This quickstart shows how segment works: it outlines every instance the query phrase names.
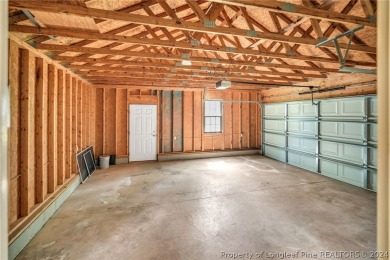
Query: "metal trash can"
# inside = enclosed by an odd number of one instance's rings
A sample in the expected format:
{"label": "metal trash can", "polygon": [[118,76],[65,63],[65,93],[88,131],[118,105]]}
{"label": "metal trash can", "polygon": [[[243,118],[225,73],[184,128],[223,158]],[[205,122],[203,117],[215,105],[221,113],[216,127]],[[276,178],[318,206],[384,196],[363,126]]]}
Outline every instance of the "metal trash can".
{"label": "metal trash can", "polygon": [[109,167],[110,156],[108,155],[103,155],[99,156],[99,159],[100,169],[108,169]]}

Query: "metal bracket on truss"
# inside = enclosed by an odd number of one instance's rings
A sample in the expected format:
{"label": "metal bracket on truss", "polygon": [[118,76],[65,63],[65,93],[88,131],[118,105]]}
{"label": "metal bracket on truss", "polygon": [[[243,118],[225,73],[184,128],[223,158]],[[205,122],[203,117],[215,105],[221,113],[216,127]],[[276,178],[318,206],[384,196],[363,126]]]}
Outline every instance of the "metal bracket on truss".
{"label": "metal bracket on truss", "polygon": [[[22,11],[29,19],[38,29],[41,29],[42,28],[38,22],[35,18],[30,12],[31,11],[29,11],[25,9],[22,10]],[[50,35],[48,35],[49,38],[54,41],[58,41],[57,40],[54,36]]]}
{"label": "metal bracket on truss", "polygon": [[[359,73],[370,74],[374,74],[377,72],[374,70],[370,70],[358,68],[350,67],[346,67],[345,65],[350,47],[353,37],[355,32],[360,30],[364,28],[364,27],[365,26],[361,25],[353,29],[347,31],[330,39],[326,40],[323,41],[315,45],[315,47],[319,47],[327,44],[332,41],[335,45],[336,50],[338,58],[340,63],[340,67],[339,71],[342,72]],[[349,34],[349,39],[344,55],[343,55],[339,44],[338,39],[344,36],[348,36]]]}

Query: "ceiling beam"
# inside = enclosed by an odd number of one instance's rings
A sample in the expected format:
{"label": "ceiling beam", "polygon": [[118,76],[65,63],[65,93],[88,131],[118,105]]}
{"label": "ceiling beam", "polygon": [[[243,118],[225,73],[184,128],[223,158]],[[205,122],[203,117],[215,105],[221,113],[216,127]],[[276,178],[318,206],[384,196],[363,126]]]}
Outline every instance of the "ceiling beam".
{"label": "ceiling beam", "polygon": [[[132,68],[131,71],[119,71],[115,70],[117,67],[112,68],[113,70],[110,70],[111,67],[107,67],[109,68],[103,69],[105,72],[104,77],[114,77],[127,78],[143,76],[151,76],[148,78],[183,78],[190,79],[205,78],[211,80],[234,79],[249,79],[254,81],[262,79],[273,79],[277,80],[280,78],[262,78],[258,76],[242,75],[236,75],[236,73],[215,73],[201,72],[177,71],[174,72],[160,69],[158,70],[146,70],[142,68]],[[93,70],[79,70],[76,72],[80,75],[84,75],[88,77],[92,76],[95,77],[101,77],[102,73],[97,71],[100,69]],[[305,82],[301,79],[286,78],[292,81],[301,82]],[[276,74],[271,76],[277,76]]]}
{"label": "ceiling beam", "polygon": [[[271,53],[242,48],[224,48],[220,46],[205,45],[201,44],[197,45],[192,45],[186,42],[175,42],[164,40],[150,39],[146,38],[142,39],[138,38],[108,33],[100,34],[102,33],[92,32],[78,31],[67,29],[63,29],[37,28],[32,26],[14,25],[9,25],[9,31],[29,34],[48,35],[94,40],[105,40],[125,43],[142,44],[150,46],[155,46],[186,49],[191,50],[209,51],[213,52],[230,53],[238,53],[257,56],[261,56],[277,58],[284,58],[303,61],[308,61],[334,63],[338,64],[340,62],[336,59],[332,59],[320,57],[299,55],[290,55],[279,53]],[[346,65],[370,66],[375,67],[376,63],[361,61],[355,61],[347,60]]]}
{"label": "ceiling beam", "polygon": [[[34,1],[30,2],[20,1],[10,1],[9,3],[10,7],[21,10],[25,9],[39,11],[58,13],[64,13],[102,19],[120,20],[143,25],[147,25],[171,28],[187,31],[236,36],[257,39],[264,39],[281,42],[300,44],[307,45],[312,47],[319,42],[314,39],[298,37],[293,37],[279,34],[264,32],[252,31],[236,28],[218,26],[214,27],[206,27],[203,23],[197,22],[189,22],[181,20],[171,19],[166,19],[142,15],[132,14],[115,11],[105,10],[65,4],[46,2]],[[357,45],[350,45],[348,49],[352,50],[370,53],[376,53],[376,48]],[[339,43],[340,48],[347,48],[348,44]],[[327,47],[335,48],[334,47],[333,43],[328,43]],[[319,11],[321,9],[309,8]]]}
{"label": "ceiling beam", "polygon": [[255,7],[262,8],[266,10],[275,12],[284,13],[291,15],[301,16],[332,22],[345,23],[360,24],[366,26],[372,27],[376,27],[376,23],[371,22],[369,18],[345,14],[328,11],[306,6],[293,4],[279,1],[264,0],[260,1],[256,0],[211,0],[209,1],[232,5],[248,7]]}
{"label": "ceiling beam", "polygon": [[[134,71],[144,72],[146,71],[153,72],[153,70],[147,69],[151,66],[139,66],[135,68],[121,67],[96,66],[87,65],[69,65],[66,67],[74,71],[86,70],[103,71],[128,72],[129,70]],[[226,75],[230,77],[236,73],[244,73],[242,72],[232,72],[224,74],[220,72],[221,73],[214,73],[213,68],[210,68],[210,71],[209,75],[201,74],[201,72],[196,72],[186,73],[177,70],[186,70],[186,68],[179,67],[169,71],[165,71],[165,74],[170,75],[179,74],[199,76],[218,77]],[[261,71],[257,71],[253,70],[255,71],[249,73],[245,72],[247,74],[257,74],[262,76],[262,79],[272,79],[283,80],[280,78],[271,78],[267,76],[279,76],[274,73],[273,74],[265,72],[266,73],[261,73]],[[284,78],[292,81],[301,82],[305,82],[308,80],[305,78]],[[261,76],[240,75],[235,77],[244,78],[249,78],[255,80]],[[299,75],[294,76],[291,73],[290,77],[303,77]],[[158,66],[158,65],[153,68],[165,68],[162,66]],[[319,76],[314,77],[315,78],[325,78],[323,77]],[[77,73],[83,74],[81,71]],[[160,70],[158,73],[162,73]]]}
{"label": "ceiling beam", "polygon": [[[257,67],[275,68],[282,69],[292,69],[291,65],[280,64],[274,63],[261,63],[248,61],[244,61],[221,59],[198,57],[193,56],[182,58],[184,57],[171,54],[167,54],[146,52],[133,51],[125,50],[116,50],[104,48],[79,47],[75,46],[69,46],[53,44],[40,44],[36,46],[36,49],[41,50],[46,50],[66,52],[76,52],[88,54],[96,54],[115,55],[113,56],[119,55],[125,58],[136,57],[143,58],[162,59],[178,61],[189,60],[193,62],[197,62],[213,64],[230,65]],[[294,69],[304,70],[308,71],[325,72],[338,72],[338,69],[319,67],[320,68],[315,68],[307,66],[294,65]],[[76,57],[82,57],[81,55]]]}

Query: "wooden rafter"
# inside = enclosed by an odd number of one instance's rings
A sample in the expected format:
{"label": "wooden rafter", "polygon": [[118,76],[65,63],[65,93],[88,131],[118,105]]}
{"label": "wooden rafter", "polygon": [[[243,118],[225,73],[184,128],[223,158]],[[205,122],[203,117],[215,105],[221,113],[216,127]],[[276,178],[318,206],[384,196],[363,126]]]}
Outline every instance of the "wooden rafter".
{"label": "wooden rafter", "polygon": [[[108,33],[103,34],[92,32],[83,32],[65,29],[55,29],[43,28],[39,29],[31,26],[11,25],[9,30],[12,32],[47,35],[52,35],[77,38],[83,39],[104,40],[126,43],[141,44],[152,46],[157,46],[175,48],[179,48],[191,50],[204,50],[214,52],[229,53],[233,51],[230,49],[222,48],[217,46],[203,45],[202,44],[195,46],[185,42],[174,42],[151,39],[141,39],[133,37],[130,37]],[[265,53],[253,50],[237,48],[232,52],[252,55],[274,57],[298,60],[304,60],[333,63],[338,63],[338,60],[318,57],[299,55],[290,56],[285,54],[275,53]],[[375,63],[348,60],[345,64],[352,65],[371,66],[375,66]]]}
{"label": "wooden rafter", "polygon": [[248,7],[246,6],[257,7],[262,8],[266,10],[276,12],[296,15],[306,17],[327,21],[332,22],[345,23],[360,24],[372,27],[376,27],[376,24],[366,18],[357,16],[348,15],[341,13],[332,12],[310,7],[300,5],[296,5],[279,1],[272,1],[266,0],[262,1],[252,0],[209,0],[211,1],[226,4],[241,6]]}
{"label": "wooden rafter", "polygon": [[[266,39],[281,42],[303,44],[303,45],[314,46],[318,41],[308,38],[294,37],[263,32],[259,32],[255,31],[251,34],[246,30],[235,28],[223,27],[219,26],[213,27],[206,27],[201,23],[190,22],[182,21],[178,22],[174,20],[162,19],[162,18],[139,15],[125,13],[121,12],[97,9],[71,5],[46,2],[42,3],[37,1],[31,2],[15,1],[11,1],[9,5],[14,8],[19,9],[25,9],[49,12],[65,13],[103,19],[112,19],[130,22],[138,24],[173,28],[186,31],[193,31],[198,32],[247,37],[255,39]],[[377,48],[371,47],[364,47],[357,45],[351,45],[350,50],[360,51],[370,53],[375,53]],[[340,48],[346,48],[348,44],[340,44]],[[334,47],[330,43],[328,47]]]}
{"label": "wooden rafter", "polygon": [[[203,0],[183,0],[175,2],[175,6],[165,0],[142,1],[131,6],[113,10],[96,9],[87,7],[84,2],[80,5],[71,5],[67,1],[46,2],[15,0],[9,2],[12,9],[10,28],[11,35],[18,37],[19,33],[26,35],[26,41],[35,48],[46,52],[48,56],[64,65],[93,84],[110,84],[119,85],[143,82],[147,85],[155,86],[164,78],[164,84],[170,86],[189,83],[212,85],[218,80],[224,79],[235,80],[244,79],[249,82],[285,84],[304,82],[327,78],[328,73],[340,73],[338,69],[339,62],[333,44],[315,49],[314,45],[337,30],[342,33],[350,29],[345,24],[364,24],[364,21],[375,21],[376,4],[369,0],[350,0],[338,16],[326,10],[332,5],[331,1],[302,0],[302,5],[295,5],[278,2],[242,0],[235,1]],[[41,29],[21,23],[25,18],[19,10],[23,9],[53,13],[61,13],[92,18],[98,25],[108,20],[129,22],[125,25],[105,32],[61,28],[43,24]],[[354,37],[351,47],[352,53],[345,65],[376,67],[376,48],[368,45],[359,37]],[[75,43],[64,45],[48,41],[48,35],[82,40]],[[271,25],[262,22],[265,18],[257,19],[252,7],[256,7],[264,14],[269,14]],[[360,1],[359,13],[368,16],[358,18],[348,14],[355,4]],[[193,62],[191,66],[180,66],[184,60]],[[362,54],[370,57],[374,62],[362,59]],[[304,12],[312,9],[317,11],[309,15]],[[343,16],[350,19],[341,21]],[[100,28],[107,28],[103,23]],[[375,27],[375,24],[365,25]]]}

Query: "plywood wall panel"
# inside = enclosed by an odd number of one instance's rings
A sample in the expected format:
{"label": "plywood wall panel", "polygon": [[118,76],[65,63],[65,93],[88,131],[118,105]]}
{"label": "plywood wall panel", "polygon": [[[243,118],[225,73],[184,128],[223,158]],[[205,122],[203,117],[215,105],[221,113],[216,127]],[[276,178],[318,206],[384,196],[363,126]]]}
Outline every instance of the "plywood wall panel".
{"label": "plywood wall panel", "polygon": [[[78,102],[77,103],[78,97],[78,86],[76,78],[72,77],[72,158],[76,158],[77,151],[78,137],[77,133],[78,123],[78,116],[77,112]],[[77,171],[77,165],[76,163],[72,163],[72,173],[76,173]]]}
{"label": "plywood wall panel", "polygon": [[43,202],[45,197],[47,193],[47,184],[48,162],[48,80],[48,66],[46,62],[41,58],[36,58],[36,98],[35,107],[36,111],[35,116],[35,136],[36,170],[36,178],[35,182],[36,196],[36,202]]}
{"label": "plywood wall panel", "polygon": [[[232,104],[232,118],[233,122],[232,127],[232,139],[233,149],[241,149],[241,105],[243,104],[239,103],[236,102]],[[232,96],[234,101],[235,100],[241,101],[241,93],[237,92],[234,92]]]}
{"label": "plywood wall panel", "polygon": [[157,95],[152,96],[142,95],[144,96],[137,95],[133,95],[134,92],[132,91],[128,91],[128,104],[158,104]]}
{"label": "plywood wall panel", "polygon": [[11,179],[17,177],[20,172],[20,100],[20,73],[21,53],[19,48],[14,42],[10,41],[9,50],[9,84],[10,100],[12,100],[10,110],[11,114],[11,118],[9,134],[9,174]]}
{"label": "plywood wall panel", "polygon": [[104,149],[103,151],[105,154],[112,155],[116,153],[116,97],[116,89],[105,89],[104,92]]}
{"label": "plywood wall panel", "polygon": [[[250,142],[249,144],[250,138],[250,114],[249,103],[241,103],[241,127],[242,139],[241,148],[249,148],[250,146]],[[241,94],[241,100],[244,101],[249,101],[250,97],[248,92],[245,92]]]}
{"label": "plywood wall panel", "polygon": [[[225,102],[223,105],[223,123],[224,143],[225,149],[232,149],[233,147],[233,123],[232,113],[233,103],[229,102]],[[224,100],[232,100],[233,98],[232,93],[230,92],[225,92],[224,95]]]}
{"label": "plywood wall panel", "polygon": [[20,79],[21,53],[19,48],[14,42],[10,41],[9,48],[9,88],[11,104],[10,110],[11,118],[9,133],[9,188],[9,212],[8,216],[10,225],[18,219],[20,215],[20,139],[20,102],[21,104],[20,95]]}
{"label": "plywood wall panel", "polygon": [[[128,156],[128,150],[124,150],[125,144],[122,145],[121,141],[123,137],[127,138],[128,124],[124,127],[125,118],[128,119],[128,113],[127,109],[121,110],[124,105],[135,104],[159,104],[158,109],[158,116],[159,136],[157,144],[157,149],[159,153],[182,152],[249,148],[256,147],[256,143],[259,129],[258,124],[259,121],[256,104],[233,102],[223,102],[223,133],[204,133],[204,113],[203,92],[199,91],[160,91],[158,95],[155,91],[145,90],[127,90],[127,101],[121,98],[125,93],[126,89],[116,89],[116,126],[114,130],[110,130],[104,126],[104,139],[113,135],[105,131],[114,131],[116,148],[116,155],[124,155]],[[207,91],[204,96],[208,99],[231,101],[248,101],[257,99],[257,92],[251,91]],[[96,103],[95,112],[99,114],[102,107],[101,103],[110,102],[105,96],[100,103]],[[104,125],[107,124],[108,115],[105,110],[104,121]],[[95,138],[99,140],[98,135],[103,131],[96,129]],[[113,89],[104,88],[99,88],[98,91],[112,91]],[[104,141],[103,144],[105,150],[111,141]],[[110,109],[108,105],[103,105],[104,109]],[[99,94],[96,94],[97,101],[100,97]],[[97,141],[96,149],[99,150]]]}
{"label": "plywood wall panel", "polygon": [[104,121],[103,123],[104,115],[104,109],[103,111],[104,103],[104,96],[103,89],[99,88],[100,89],[96,89],[95,108],[95,156],[99,156],[103,154],[103,149],[104,143],[103,145],[104,133]]}
{"label": "plywood wall panel", "polygon": [[95,138],[95,120],[96,120],[95,116],[96,98],[96,88],[90,86],[90,105],[89,103],[90,108],[89,112],[90,128],[89,134],[90,138],[90,142],[91,146],[94,142]]}
{"label": "plywood wall panel", "polygon": [[116,153],[114,154],[121,155],[126,155],[128,154],[127,147],[128,140],[127,121],[128,114],[127,95],[127,90],[125,89],[117,89],[116,98]]}
{"label": "plywood wall panel", "polygon": [[77,95],[77,153],[81,152],[83,147],[83,138],[82,134],[83,128],[82,123],[83,125],[83,118],[82,113],[83,109],[82,104],[82,94],[83,86],[81,80],[77,80],[77,87],[78,85],[77,92],[78,92]]}
{"label": "plywood wall panel", "polygon": [[162,124],[163,129],[162,134],[162,151],[165,152],[173,152],[172,133],[173,135],[172,128],[172,91],[163,91],[162,94],[162,119],[163,117]]}
{"label": "plywood wall panel", "polygon": [[194,92],[187,91],[183,93],[183,132],[184,140],[183,138],[184,146],[184,151],[192,151],[193,149],[193,119],[194,121],[193,114],[193,94]]}
{"label": "plywood wall panel", "polygon": [[[257,104],[250,104],[250,139],[249,141],[250,147],[257,147],[257,135],[261,134],[257,132],[257,122],[260,121],[259,109],[259,105]],[[257,93],[250,93],[250,100],[253,101],[257,101]]]}
{"label": "plywood wall panel", "polygon": [[57,122],[57,154],[58,172],[57,185],[62,185],[65,180],[65,174],[66,170],[65,165],[66,154],[65,150],[66,146],[65,141],[65,100],[66,94],[65,75],[63,70],[58,70],[58,92],[57,111],[58,115]]}
{"label": "plywood wall panel", "polygon": [[196,151],[201,151],[202,149],[202,142],[203,124],[203,120],[202,116],[203,114],[202,109],[203,111],[202,100],[202,92],[194,92],[194,103],[193,101],[194,107],[194,147]]}
{"label": "plywood wall panel", "polygon": [[25,216],[29,215],[31,209],[35,203],[35,167],[36,169],[35,160],[35,57],[27,50],[21,50],[21,86],[20,109],[20,113],[21,117],[20,122],[20,139],[21,143],[20,162],[21,186],[21,216]]}
{"label": "plywood wall panel", "polygon": [[58,141],[57,136],[58,132],[58,126],[57,122],[58,114],[58,72],[55,66],[50,64],[48,70],[48,91],[49,101],[48,112],[49,110],[48,119],[48,161],[49,159],[48,168],[48,192],[55,192],[57,185],[58,172],[57,163],[58,153],[57,155],[58,147]]}
{"label": "plywood wall panel", "polygon": [[9,187],[9,224],[10,226],[15,222],[21,217],[20,211],[21,193],[20,194],[21,186],[21,180],[20,176],[18,176],[11,179],[10,178]]}
{"label": "plywood wall panel", "polygon": [[65,122],[65,131],[66,141],[65,139],[66,145],[66,157],[65,161],[66,163],[66,167],[65,178],[69,178],[71,176],[72,170],[73,157],[72,156],[72,124],[73,126],[72,119],[72,96],[73,94],[72,89],[73,91],[72,84],[72,78],[68,73],[66,76],[66,107],[65,111],[66,115]]}
{"label": "plywood wall panel", "polygon": [[203,150],[207,151],[212,150],[213,150],[214,144],[213,146],[214,140],[214,136],[212,135],[207,134],[203,136]]}
{"label": "plywood wall panel", "polygon": [[[76,82],[84,82],[83,90],[86,94],[88,84],[62,67],[50,63],[46,57],[10,40],[9,72],[11,111],[11,123],[9,149],[10,153],[9,166],[9,218],[10,234],[17,234],[16,228],[21,229],[29,225],[34,218],[31,214],[33,210],[36,214],[45,207],[40,207],[41,203],[58,195],[55,191],[65,183],[65,179],[70,179],[71,166],[75,165],[76,157],[72,154],[73,134],[77,137],[77,130],[78,125],[74,123],[78,117],[77,102],[79,97]],[[88,125],[84,125],[84,130],[80,139],[86,134]],[[74,86],[77,91],[71,91]]]}
{"label": "plywood wall panel", "polygon": [[82,99],[81,106],[81,119],[82,117],[81,124],[81,137],[82,135],[81,149],[82,151],[85,147],[86,148],[87,141],[86,128],[86,109],[87,105],[86,96],[86,85],[83,81],[81,91],[81,101]]}
{"label": "plywood wall panel", "polygon": [[173,114],[172,117],[172,125],[173,145],[173,152],[182,152],[183,150],[183,92],[181,91],[173,91],[172,96],[173,94],[172,107]]}

